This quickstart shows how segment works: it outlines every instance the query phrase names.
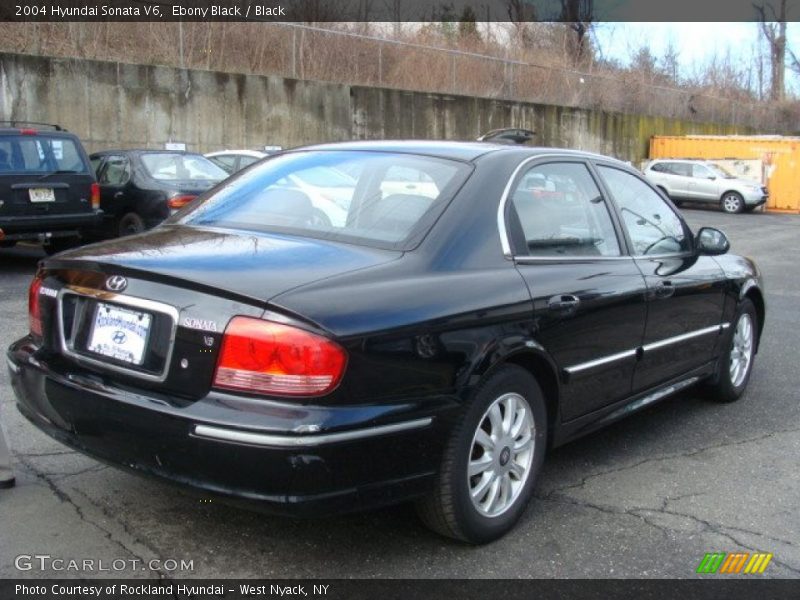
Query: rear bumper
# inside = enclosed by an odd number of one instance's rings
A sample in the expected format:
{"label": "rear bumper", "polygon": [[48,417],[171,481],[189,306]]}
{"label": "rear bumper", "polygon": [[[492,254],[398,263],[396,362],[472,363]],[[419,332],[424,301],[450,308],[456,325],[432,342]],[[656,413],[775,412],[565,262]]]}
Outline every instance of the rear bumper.
{"label": "rear bumper", "polygon": [[5,234],[4,238],[10,240],[37,239],[47,237],[57,237],[77,233],[82,230],[96,227],[102,220],[102,211],[96,210],[89,213],[58,215],[3,216],[0,220],[0,228]]}
{"label": "rear bumper", "polygon": [[[185,406],[171,405],[154,395],[109,387],[87,373],[54,370],[27,337],[9,347],[7,361],[20,412],[38,428],[59,441],[97,459],[116,466],[194,488],[200,492],[257,502],[260,508],[279,513],[310,516],[347,512],[398,502],[424,494],[431,488],[447,433],[444,415],[455,409],[451,402],[404,402],[393,407],[314,407],[249,400],[249,412],[220,396],[210,396]],[[287,411],[295,412],[294,429],[286,429]],[[368,415],[382,414],[378,421]]]}

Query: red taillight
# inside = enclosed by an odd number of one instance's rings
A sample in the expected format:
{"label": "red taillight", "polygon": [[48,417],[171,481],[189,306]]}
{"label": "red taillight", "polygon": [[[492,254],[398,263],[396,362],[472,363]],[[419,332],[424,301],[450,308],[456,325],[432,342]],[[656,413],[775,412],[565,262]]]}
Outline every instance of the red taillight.
{"label": "red taillight", "polygon": [[36,129],[28,128],[23,128],[18,131],[22,135],[37,135],[38,131]]}
{"label": "red taillight", "polygon": [[37,276],[32,281],[29,288],[28,302],[29,324],[30,332],[35,335],[41,337],[42,335],[42,328],[40,302],[39,292],[42,285],[42,280]]}
{"label": "red taillight", "polygon": [[214,387],[283,396],[302,396],[323,395],[333,390],[340,382],[347,360],[346,352],[336,343],[324,337],[287,325],[246,317],[234,317],[226,328],[214,378]]}
{"label": "red taillight", "polygon": [[93,209],[98,209],[100,206],[100,185],[96,182],[91,183],[91,204]]}
{"label": "red taillight", "polygon": [[168,205],[170,209],[176,210],[181,208],[193,200],[198,196],[194,195],[181,195],[173,197],[168,200]]}

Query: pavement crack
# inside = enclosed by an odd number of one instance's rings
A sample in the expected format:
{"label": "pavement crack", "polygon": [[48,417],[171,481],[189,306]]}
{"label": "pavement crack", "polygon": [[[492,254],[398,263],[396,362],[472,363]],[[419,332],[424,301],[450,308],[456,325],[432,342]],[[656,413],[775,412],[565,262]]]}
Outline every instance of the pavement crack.
{"label": "pavement crack", "polygon": [[56,456],[71,455],[77,455],[79,452],[72,450],[60,450],[62,451],[57,451],[38,453],[29,453],[13,452],[14,456],[23,457],[33,458],[46,457]]}
{"label": "pavement crack", "polygon": [[[115,536],[113,532],[88,517],[82,507],[65,491],[57,485],[58,481],[50,474],[38,469],[25,455],[15,454],[20,463],[40,480],[45,483],[54,495],[62,502],[71,506],[80,520],[100,530],[108,540],[118,546],[124,551],[133,557],[152,572],[157,573],[160,579],[170,578],[168,574],[159,569],[150,569],[148,560]],[[104,515],[113,519],[108,510],[94,502],[83,493],[79,494],[87,499],[94,507],[99,508]],[[156,552],[147,544],[142,543],[136,536],[131,535],[135,542],[140,543],[157,556],[161,554]],[[130,535],[130,531],[126,524],[120,523],[125,533]]]}
{"label": "pavement crack", "polygon": [[[134,542],[143,546],[154,555],[160,558],[162,556],[162,552],[148,541],[143,539],[135,532],[131,529],[126,521],[120,519],[106,507],[96,501],[88,495],[79,490],[75,491],[86,500],[90,504],[101,512],[106,517],[113,520],[122,528],[123,532],[131,538]],[[155,570],[158,572],[161,579],[169,579],[170,575],[160,570]]]}
{"label": "pavement crack", "polygon": [[777,430],[763,435],[751,438],[707,446],[690,451],[643,459],[634,463],[590,474],[583,477],[578,482],[554,488],[547,493],[543,498],[554,494],[558,494],[569,490],[582,488],[591,480],[608,475],[631,470],[643,465],[655,462],[661,462],[675,459],[692,457],[707,451],[717,449],[750,444],[783,434],[800,432],[800,428],[787,429]]}
{"label": "pavement crack", "polygon": [[47,474],[52,477],[57,476],[59,481],[73,477],[83,475],[88,473],[99,472],[110,468],[106,465],[99,464],[101,465],[96,465],[77,471],[71,471],[60,473],[52,473]]}
{"label": "pavement crack", "polygon": [[[558,493],[549,493],[544,496],[536,498],[546,502],[562,503],[598,511],[609,515],[634,517],[660,532],[665,536],[669,536],[669,532],[680,532],[678,530],[656,523],[646,517],[650,513],[663,514],[688,519],[700,525],[703,531],[713,533],[729,540],[738,547],[754,552],[762,552],[765,548],[757,548],[747,544],[730,532],[735,531],[753,535],[781,543],[795,544],[762,534],[712,522],[690,514],[666,509],[664,505],[672,500],[701,494],[690,494],[666,499],[661,508],[635,507],[625,509],[594,503]],[[800,568],[795,567],[773,556],[772,561],[795,575],[800,575]]]}

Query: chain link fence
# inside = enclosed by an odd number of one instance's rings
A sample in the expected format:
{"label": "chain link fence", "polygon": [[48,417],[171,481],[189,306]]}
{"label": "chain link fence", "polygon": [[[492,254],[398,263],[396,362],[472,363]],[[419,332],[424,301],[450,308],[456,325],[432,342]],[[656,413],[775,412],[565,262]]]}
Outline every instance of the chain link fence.
{"label": "chain link fence", "polygon": [[698,122],[724,123],[751,128],[759,133],[782,133],[794,131],[799,116],[793,104],[776,105],[721,97],[691,90],[649,84],[637,73],[608,74],[568,69],[309,26],[295,23],[180,23],[6,23],[0,24],[0,50],[14,52],[175,66],[198,69],[266,75],[431,92],[467,95],[666,117]]}

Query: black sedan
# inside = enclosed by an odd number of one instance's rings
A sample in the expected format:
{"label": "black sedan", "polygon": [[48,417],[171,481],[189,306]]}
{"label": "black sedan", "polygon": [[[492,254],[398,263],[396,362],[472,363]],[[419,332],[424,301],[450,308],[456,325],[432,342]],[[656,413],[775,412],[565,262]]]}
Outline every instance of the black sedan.
{"label": "black sedan", "polygon": [[[19,408],[32,423],[61,442],[106,462],[223,496],[251,500],[275,511],[307,515],[355,510],[414,499],[426,524],[444,534],[477,544],[507,533],[526,508],[547,449],[583,435],[696,383],[720,402],[735,401],[747,387],[765,316],[761,276],[752,260],[729,254],[725,234],[709,227],[693,234],[676,209],[633,169],[611,158],[577,152],[479,143],[367,142],[319,146],[291,151],[239,173],[147,234],[70,251],[43,261],[29,291],[30,334],[11,345],[7,356]],[[286,182],[320,166],[355,174],[345,219],[336,224],[316,218],[311,197]],[[419,194],[397,189],[393,182],[410,174],[427,184]]]}
{"label": "black sedan", "polygon": [[201,155],[177,151],[155,150],[113,150],[91,154],[90,160],[95,171],[100,188],[100,205],[104,213],[104,221],[101,227],[93,232],[95,237],[114,237],[138,233],[153,227],[201,194],[228,177],[228,173]]}

